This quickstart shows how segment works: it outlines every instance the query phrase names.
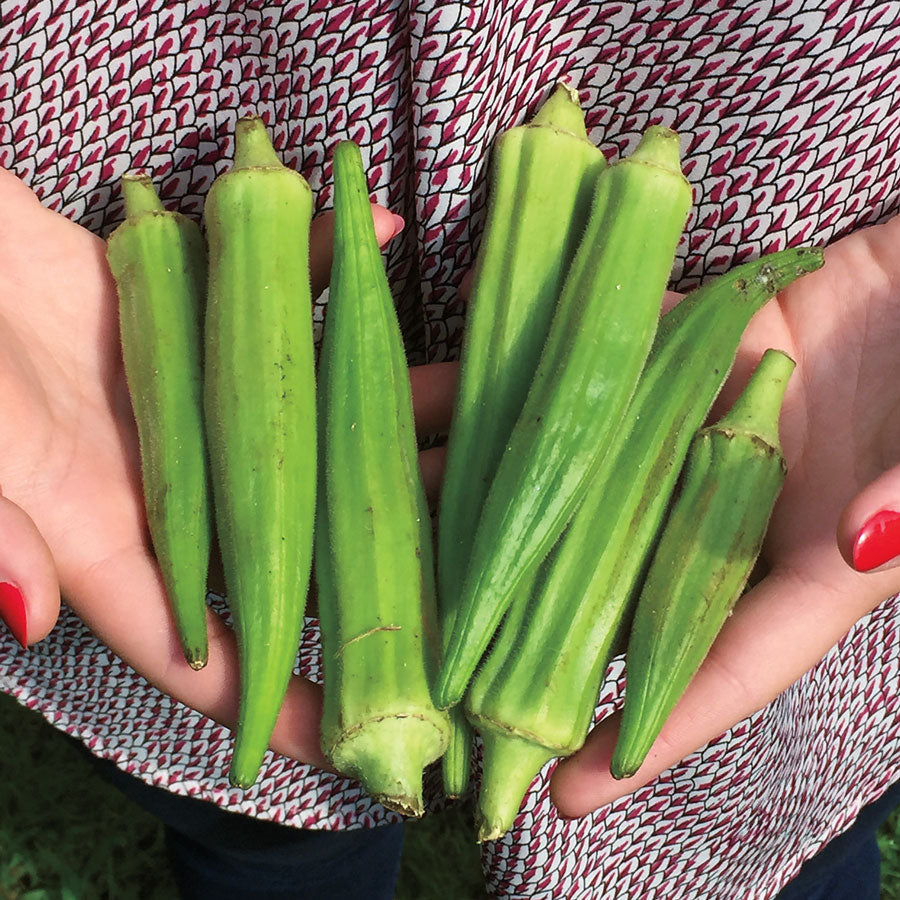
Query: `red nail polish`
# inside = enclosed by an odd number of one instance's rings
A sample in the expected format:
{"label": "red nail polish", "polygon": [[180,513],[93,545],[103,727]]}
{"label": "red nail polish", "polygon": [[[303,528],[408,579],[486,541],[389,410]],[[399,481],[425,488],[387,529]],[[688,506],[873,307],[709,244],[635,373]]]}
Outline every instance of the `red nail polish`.
{"label": "red nail polish", "polygon": [[17,586],[9,582],[0,582],[0,616],[14,636],[23,647],[27,647],[26,636],[26,608],[22,592]]}
{"label": "red nail polish", "polygon": [[900,556],[900,512],[892,510],[884,510],[877,513],[867,520],[858,533],[853,544],[853,560],[854,568],[861,572],[871,571]]}

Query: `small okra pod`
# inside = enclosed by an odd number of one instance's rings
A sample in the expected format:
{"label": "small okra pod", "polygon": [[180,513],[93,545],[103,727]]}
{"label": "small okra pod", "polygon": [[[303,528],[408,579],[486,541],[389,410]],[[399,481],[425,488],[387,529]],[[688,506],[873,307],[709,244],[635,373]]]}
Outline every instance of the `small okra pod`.
{"label": "small okra pod", "polygon": [[785,478],[786,468],[779,440],[778,423],[784,393],[795,362],[780,350],[767,350],[741,395],[723,419],[699,431],[692,441],[676,498],[666,520],[637,603],[626,653],[626,692],[620,729],[610,768],[615,778],[630,777],[638,770],[675,705],[698,670],[744,588],[760,552],[771,514]]}
{"label": "small okra pod", "polygon": [[122,180],[126,219],[107,239],[107,256],[118,291],[123,362],[139,436],[143,490],[149,531],[176,624],[184,656],[193,669],[203,668],[207,660],[207,580],[212,534],[212,508],[203,413],[202,361],[202,321],[207,279],[206,247],[199,225],[182,214],[165,209],[147,175],[128,174]]}

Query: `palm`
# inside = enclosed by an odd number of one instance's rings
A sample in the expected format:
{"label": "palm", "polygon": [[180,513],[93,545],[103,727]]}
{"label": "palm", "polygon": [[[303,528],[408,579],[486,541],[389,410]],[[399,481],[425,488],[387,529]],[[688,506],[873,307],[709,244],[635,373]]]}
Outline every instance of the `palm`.
{"label": "palm", "polygon": [[[5,284],[0,296],[0,394],[6,427],[0,430],[0,481],[5,496],[29,513],[53,554],[63,598],[102,641],[159,688],[223,723],[234,723],[239,692],[234,637],[219,618],[210,615],[210,661],[205,669],[196,673],[184,662],[160,577],[150,549],[142,496],[137,438],[120,355],[116,291],[106,264],[104,241],[62,217],[42,208],[32,193],[9,173],[0,172],[0,188],[7,214],[0,242],[0,270]],[[323,764],[318,744],[319,690],[298,677],[289,688],[289,700],[272,745],[291,756]]]}
{"label": "palm", "polygon": [[92,568],[124,552],[141,551],[145,545],[136,438],[119,358],[115,291],[105,266],[103,241],[42,207],[28,190],[4,175],[10,223],[0,243],[0,265],[7,287],[0,297],[0,390],[7,427],[0,435],[0,474],[5,494],[29,511],[53,550],[64,591],[90,624],[90,603],[81,603],[85,579]]}
{"label": "palm", "polygon": [[[583,750],[559,766],[553,779],[552,796],[562,811],[578,816],[634,789],[767,703],[818,662],[858,619],[900,588],[900,569],[865,575],[856,572],[845,562],[838,545],[848,543],[841,512],[868,484],[900,463],[900,418],[895,414],[900,400],[900,363],[895,350],[900,337],[900,222],[899,218],[840,240],[828,248],[824,269],[799,280],[755,317],[745,335],[735,369],[717,408],[731,402],[764,349],[773,345],[790,353],[798,364],[790,383],[780,424],[789,473],[771,521],[763,557],[768,574],[743,597],[713,647],[700,672],[669,721],[641,771],[632,779],[614,783],[607,770],[618,724],[615,716],[594,729]],[[870,504],[881,498],[877,488],[869,488]]]}
{"label": "palm", "polygon": [[[900,460],[900,419],[894,413],[900,403],[900,365],[896,353],[900,331],[900,267],[895,248],[900,237],[900,219],[883,226],[868,229],[836,243],[828,251],[826,266],[813,276],[798,282],[753,321],[743,343],[744,353],[756,356],[770,343],[791,352],[798,364],[780,429],[791,472],[770,530],[767,556],[772,565],[787,564],[804,568],[803,562],[813,551],[834,557],[835,531],[842,508],[866,485]],[[833,577],[853,574],[838,566]]]}

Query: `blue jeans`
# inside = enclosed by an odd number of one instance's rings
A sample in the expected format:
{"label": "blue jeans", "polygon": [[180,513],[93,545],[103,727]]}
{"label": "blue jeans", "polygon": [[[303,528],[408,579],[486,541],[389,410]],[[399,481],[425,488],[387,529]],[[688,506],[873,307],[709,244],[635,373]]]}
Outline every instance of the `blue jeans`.
{"label": "blue jeans", "polygon": [[804,864],[797,876],[778,893],[774,900],[880,900],[881,860],[877,839],[877,831],[893,810],[900,806],[900,783],[894,785],[878,800],[863,808],[851,828],[835,838]]}
{"label": "blue jeans", "polygon": [[402,823],[343,831],[301,830],[229,812],[211,803],[154,787],[124,772],[110,762],[91,756],[101,777],[163,823],[172,875],[184,900],[394,900],[403,840]]}

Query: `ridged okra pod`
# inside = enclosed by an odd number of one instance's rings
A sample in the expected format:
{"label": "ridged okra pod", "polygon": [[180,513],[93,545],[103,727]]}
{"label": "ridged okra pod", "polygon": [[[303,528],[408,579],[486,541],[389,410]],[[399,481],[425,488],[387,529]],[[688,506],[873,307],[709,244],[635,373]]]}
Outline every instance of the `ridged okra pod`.
{"label": "ridged okra pod", "polygon": [[437,704],[448,707],[458,702],[510,602],[559,537],[586,489],[590,475],[616,434],[650,348],[677,247],[691,204],[691,189],[681,171],[678,134],[660,126],[650,126],[633,154],[607,167],[597,179],[590,220],[568,272],[533,380],[485,500],[436,691]]}
{"label": "ridged okra pod", "polygon": [[784,393],[795,364],[789,356],[778,350],[767,351],[731,410],[715,424],[699,430],[691,443],[675,500],[665,522],[636,606],[627,647],[625,700],[619,734],[609,769],[616,778],[630,777],[639,769],[670,713],[696,673],[743,590],[761,550],[769,520],[787,472],[779,440],[778,423]]}
{"label": "ridged okra pod", "polygon": [[236,786],[249,787],[255,780],[285,695],[298,650],[311,566],[316,476],[315,382],[309,254],[312,195],[305,178],[280,162],[260,118],[248,117],[236,122],[234,166],[214,181],[204,207],[210,258],[206,335],[205,411],[209,438],[217,527],[229,604],[233,616],[240,658],[241,702],[229,777]]}
{"label": "ridged okra pod", "polygon": [[345,140],[334,151],[335,208],[333,265],[320,362],[320,482],[315,561],[324,668],[323,751],[338,771],[358,779],[375,799],[410,816],[423,813],[422,769],[442,755],[448,741],[448,716],[432,705],[431,689],[440,649],[434,581],[431,524],[419,468],[408,369],[398,320],[375,231],[361,154],[357,144]]}
{"label": "ridged okra pod", "polygon": [[207,279],[206,245],[198,224],[180,213],[165,209],[147,175],[130,174],[121,179],[126,218],[107,239],[107,256],[118,292],[123,360],[139,437],[143,489],[149,532],[170,603],[185,658],[195,670],[207,662],[206,592],[212,528],[212,514],[202,400],[202,321]]}
{"label": "ridged okra pod", "polygon": [[[482,505],[497,465],[524,402],[570,262],[586,226],[597,176],[606,167],[605,155],[589,140],[576,91],[559,83],[529,123],[504,131],[493,146],[487,213],[468,302],[455,405],[449,437],[438,524],[438,592],[443,634],[449,634]],[[446,794],[457,797],[466,788],[471,751],[463,712],[454,710],[452,743],[443,757]]]}
{"label": "ridged okra pod", "polygon": [[509,828],[532,778],[549,759],[574,753],[583,743],[591,724],[602,679],[621,637],[693,434],[701,427],[733,363],[739,341],[748,321],[770,298],[800,276],[823,265],[821,250],[795,247],[737,267],[693,291],[664,316],[623,426],[564,534],[542,566],[530,594],[517,598],[468,692],[465,709],[484,741],[484,769],[477,811],[482,839],[497,837]]}

